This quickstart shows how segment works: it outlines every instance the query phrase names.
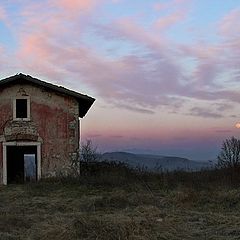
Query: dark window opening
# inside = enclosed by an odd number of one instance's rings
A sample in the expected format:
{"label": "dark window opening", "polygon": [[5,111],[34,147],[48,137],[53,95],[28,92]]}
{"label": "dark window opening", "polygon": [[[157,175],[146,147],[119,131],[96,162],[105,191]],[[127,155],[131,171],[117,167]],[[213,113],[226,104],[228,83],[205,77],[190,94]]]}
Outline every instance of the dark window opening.
{"label": "dark window opening", "polygon": [[27,115],[27,99],[16,99],[16,118],[25,118],[29,117]]}

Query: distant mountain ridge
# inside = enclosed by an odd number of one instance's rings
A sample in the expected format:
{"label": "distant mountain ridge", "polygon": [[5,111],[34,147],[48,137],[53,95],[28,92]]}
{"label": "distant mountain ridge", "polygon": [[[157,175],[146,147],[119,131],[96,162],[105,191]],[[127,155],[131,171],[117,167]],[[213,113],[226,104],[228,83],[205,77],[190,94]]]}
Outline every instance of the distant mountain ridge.
{"label": "distant mountain ridge", "polygon": [[161,170],[166,171],[182,170],[189,171],[195,171],[212,167],[212,164],[209,162],[203,162],[190,160],[186,158],[171,156],[154,155],[148,154],[137,154],[125,152],[107,152],[103,154],[102,153],[101,159],[103,160],[121,162],[125,163],[131,167],[135,167],[146,168],[151,171],[157,171]]}

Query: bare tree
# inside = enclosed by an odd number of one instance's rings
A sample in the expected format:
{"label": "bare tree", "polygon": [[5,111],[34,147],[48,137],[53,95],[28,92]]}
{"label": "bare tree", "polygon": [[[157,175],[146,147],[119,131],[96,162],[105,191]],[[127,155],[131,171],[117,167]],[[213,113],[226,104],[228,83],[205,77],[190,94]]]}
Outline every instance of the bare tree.
{"label": "bare tree", "polygon": [[90,140],[86,140],[82,145],[80,148],[78,153],[76,157],[72,159],[71,166],[74,175],[80,177],[80,175],[89,171],[89,167],[90,165],[98,160],[99,155],[97,152],[97,147],[94,147],[92,141]]}
{"label": "bare tree", "polygon": [[80,160],[81,162],[85,162],[88,163],[97,161],[98,157],[97,151],[97,147],[95,146],[93,146],[93,144],[91,140],[86,140],[86,142],[81,146],[80,153]]}
{"label": "bare tree", "polygon": [[235,169],[239,167],[240,167],[240,140],[235,138],[236,137],[232,137],[229,139],[227,139],[223,142],[220,154],[218,156],[218,161],[217,166],[221,168],[231,168]]}

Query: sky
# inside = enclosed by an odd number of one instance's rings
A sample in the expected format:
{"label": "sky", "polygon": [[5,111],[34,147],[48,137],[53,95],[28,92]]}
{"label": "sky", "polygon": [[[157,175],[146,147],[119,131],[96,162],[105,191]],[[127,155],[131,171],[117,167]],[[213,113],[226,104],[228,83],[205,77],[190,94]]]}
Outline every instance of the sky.
{"label": "sky", "polygon": [[82,121],[82,139],[90,139],[100,152],[111,151],[124,151],[185,157],[196,160],[208,160],[215,159],[220,150],[223,140],[232,136],[240,138],[240,130],[234,126],[240,120],[240,4],[240,0],[92,0],[7,0],[0,2],[0,78],[4,78],[20,72],[88,95],[96,98],[96,102]]}

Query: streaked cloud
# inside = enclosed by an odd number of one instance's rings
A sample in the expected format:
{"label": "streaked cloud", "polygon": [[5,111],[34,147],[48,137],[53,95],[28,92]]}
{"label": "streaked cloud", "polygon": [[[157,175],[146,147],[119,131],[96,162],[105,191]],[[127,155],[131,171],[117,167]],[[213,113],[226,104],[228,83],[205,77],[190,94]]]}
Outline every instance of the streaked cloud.
{"label": "streaked cloud", "polygon": [[[105,1],[68,1],[62,0],[60,1],[44,1],[40,3],[32,3],[26,6],[21,5],[21,13],[24,18],[24,23],[19,34],[20,47],[16,53],[24,68],[31,71],[36,71],[53,79],[63,80],[67,76],[77,79],[94,89],[101,98],[116,104],[116,106],[144,113],[153,113],[157,107],[166,107],[171,111],[177,111],[176,105],[180,109],[184,104],[185,97],[203,100],[216,101],[224,99],[236,102],[240,101],[240,94],[232,89],[224,90],[218,82],[218,78],[228,70],[224,68],[224,63],[229,53],[221,52],[221,47],[225,42],[215,44],[201,43],[194,43],[190,45],[180,45],[162,33],[155,30],[156,25],[145,27],[134,18],[128,18],[118,19],[105,25],[101,24],[96,25],[90,18]],[[107,41],[113,42],[119,39],[134,44],[140,51],[133,50],[130,54],[114,59],[109,58],[108,54],[99,53],[96,45],[91,49],[84,43],[84,36],[91,28],[97,36],[102,37]],[[168,15],[157,18],[155,22],[161,29],[179,24],[180,19],[187,18],[188,8],[183,8],[181,1],[171,1],[165,8],[174,8]],[[238,14],[234,12],[220,20],[219,29],[223,32],[228,27],[224,26],[237,18]],[[191,57],[196,66],[186,72],[183,66],[178,62],[183,61],[187,58]],[[44,14],[36,15],[37,10]]]}
{"label": "streaked cloud", "polygon": [[212,111],[208,108],[205,108],[195,107],[191,109],[190,108],[190,113],[188,114],[195,116],[207,118],[221,118],[224,116],[220,114],[221,113],[211,112]]}

